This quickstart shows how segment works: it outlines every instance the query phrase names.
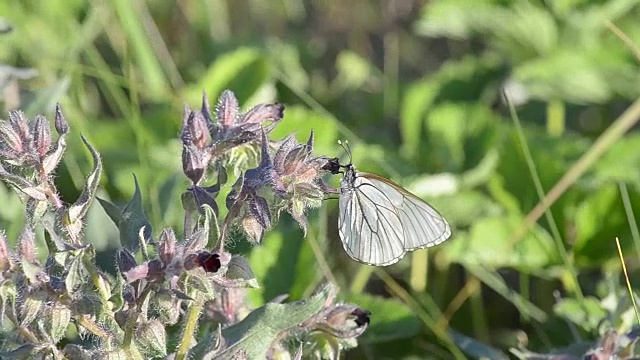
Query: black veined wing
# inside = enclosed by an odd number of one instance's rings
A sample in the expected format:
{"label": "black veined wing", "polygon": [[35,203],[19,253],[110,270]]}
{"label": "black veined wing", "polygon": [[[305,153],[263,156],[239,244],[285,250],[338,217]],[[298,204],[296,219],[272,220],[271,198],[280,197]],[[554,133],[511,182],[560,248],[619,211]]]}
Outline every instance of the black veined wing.
{"label": "black veined wing", "polygon": [[397,262],[409,251],[434,246],[447,240],[451,234],[451,228],[444,218],[433,208],[425,202],[393,182],[377,175],[364,172],[357,172],[351,164],[340,166],[345,169],[341,185],[339,227],[339,233],[345,250],[354,260],[375,266],[386,266]]}

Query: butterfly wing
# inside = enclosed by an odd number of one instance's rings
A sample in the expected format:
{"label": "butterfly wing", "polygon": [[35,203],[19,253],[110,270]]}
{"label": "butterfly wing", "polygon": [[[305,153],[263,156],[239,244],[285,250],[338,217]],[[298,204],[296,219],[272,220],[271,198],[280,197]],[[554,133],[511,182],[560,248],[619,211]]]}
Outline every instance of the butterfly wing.
{"label": "butterfly wing", "polygon": [[352,184],[347,187],[343,187],[339,202],[340,213],[339,220],[339,233],[345,250],[350,257],[357,261],[374,266],[383,266],[393,264],[403,257],[406,252],[403,237],[402,223],[396,208],[387,194],[379,189],[368,179],[364,177],[356,177]]}
{"label": "butterfly wing", "polygon": [[434,246],[443,242],[451,236],[451,229],[448,223],[438,211],[416,196],[388,179],[383,178],[374,174],[366,173],[358,173],[358,177],[366,179],[376,188],[386,195],[395,208],[403,229],[403,238],[404,250],[409,251]]}

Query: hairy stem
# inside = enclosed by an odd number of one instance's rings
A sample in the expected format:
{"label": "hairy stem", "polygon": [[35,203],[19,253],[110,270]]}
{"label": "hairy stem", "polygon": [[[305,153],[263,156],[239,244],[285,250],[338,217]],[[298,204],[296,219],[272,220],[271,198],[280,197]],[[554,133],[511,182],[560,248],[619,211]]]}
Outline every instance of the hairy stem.
{"label": "hairy stem", "polygon": [[188,310],[184,328],[182,336],[180,343],[176,352],[175,360],[184,360],[186,357],[191,343],[191,339],[196,328],[200,314],[203,308],[204,302],[200,296],[195,299],[195,300]]}

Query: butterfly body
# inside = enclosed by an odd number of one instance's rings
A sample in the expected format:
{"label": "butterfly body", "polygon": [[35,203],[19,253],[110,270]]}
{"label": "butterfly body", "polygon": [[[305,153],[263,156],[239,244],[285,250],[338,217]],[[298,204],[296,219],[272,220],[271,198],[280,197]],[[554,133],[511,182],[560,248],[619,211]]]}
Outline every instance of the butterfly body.
{"label": "butterfly body", "polygon": [[373,266],[386,266],[398,262],[409,251],[434,246],[443,242],[451,236],[451,229],[448,223],[438,212],[425,202],[392,181],[371,173],[357,171],[352,164],[340,165],[330,164],[333,173],[338,173],[337,167],[344,169],[341,181],[339,204],[340,213],[338,223],[339,234],[346,252],[354,260]]}

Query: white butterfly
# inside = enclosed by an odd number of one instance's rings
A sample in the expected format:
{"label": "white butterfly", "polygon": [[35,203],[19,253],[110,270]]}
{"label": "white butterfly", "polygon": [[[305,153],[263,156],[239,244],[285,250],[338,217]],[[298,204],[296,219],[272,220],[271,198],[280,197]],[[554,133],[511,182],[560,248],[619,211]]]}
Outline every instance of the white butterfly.
{"label": "white butterfly", "polygon": [[398,262],[407,252],[440,244],[451,236],[451,228],[445,219],[430,205],[392,181],[370,173],[356,171],[352,164],[340,165],[335,158],[325,167],[334,174],[343,172],[340,191],[339,206],[340,213],[338,222],[339,234],[346,252],[354,260],[373,266],[386,266]]}

